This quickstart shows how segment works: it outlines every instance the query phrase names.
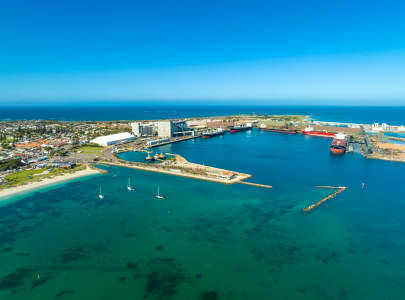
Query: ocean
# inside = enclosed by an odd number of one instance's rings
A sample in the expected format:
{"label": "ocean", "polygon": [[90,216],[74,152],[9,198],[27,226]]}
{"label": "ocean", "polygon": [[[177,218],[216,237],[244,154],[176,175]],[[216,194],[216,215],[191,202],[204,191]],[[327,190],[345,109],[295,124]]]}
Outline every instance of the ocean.
{"label": "ocean", "polygon": [[[108,173],[78,180],[30,193],[0,206],[0,299],[176,299],[193,300],[224,299],[228,300],[263,299],[402,299],[405,292],[405,206],[402,189],[405,172],[404,164],[363,158],[357,153],[334,156],[329,153],[329,139],[267,132],[254,130],[205,139],[196,139],[155,148],[156,152],[178,153],[191,161],[253,174],[249,181],[273,185],[273,190],[237,184],[225,185],[186,178],[117,167],[103,167]],[[344,185],[349,189],[309,213],[301,212],[303,208],[327,195],[330,191],[315,188],[315,185]],[[140,160],[139,154],[121,153],[123,159]],[[158,186],[165,199],[159,200],[154,197]],[[129,192],[126,187],[129,177],[136,191]],[[98,194],[100,185],[105,198],[100,201]]]}
{"label": "ocean", "polygon": [[210,116],[218,116],[236,114],[293,114],[308,115],[315,120],[324,121],[349,122],[356,123],[364,123],[368,124],[376,122],[382,123],[384,122],[393,125],[405,125],[405,107],[372,107],[340,106],[250,106],[193,105],[189,106],[180,105],[166,106],[162,105],[148,106],[121,106],[95,106],[83,106],[77,107],[73,106],[41,107],[10,107],[0,106],[0,121],[15,120],[36,120],[40,119],[53,120],[75,121],[92,120],[140,120],[193,117]]}

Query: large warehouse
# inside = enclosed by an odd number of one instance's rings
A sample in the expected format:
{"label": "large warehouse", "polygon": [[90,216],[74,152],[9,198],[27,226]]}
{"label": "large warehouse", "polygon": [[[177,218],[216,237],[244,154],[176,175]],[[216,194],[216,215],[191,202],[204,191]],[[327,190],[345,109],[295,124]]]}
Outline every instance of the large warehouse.
{"label": "large warehouse", "polygon": [[132,141],[136,139],[136,137],[131,134],[127,132],[122,132],[124,133],[112,134],[114,135],[100,136],[90,141],[94,143],[98,144],[102,146],[108,146],[127,142]]}

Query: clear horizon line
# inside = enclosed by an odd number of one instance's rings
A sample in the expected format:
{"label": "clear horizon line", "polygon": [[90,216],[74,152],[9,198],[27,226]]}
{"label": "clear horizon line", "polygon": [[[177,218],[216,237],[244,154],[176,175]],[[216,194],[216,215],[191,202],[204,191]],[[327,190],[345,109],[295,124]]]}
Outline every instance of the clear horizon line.
{"label": "clear horizon line", "polygon": [[111,107],[115,106],[130,107],[158,107],[156,106],[165,107],[186,107],[199,106],[216,107],[220,106],[222,107],[242,106],[273,107],[289,107],[293,106],[298,107],[405,107],[405,103],[401,104],[374,103],[370,104],[354,103],[353,104],[347,103],[337,104],[339,103],[326,103],[322,104],[316,103],[274,103],[254,102],[250,104],[243,103],[243,101],[253,101],[255,100],[242,100],[230,103],[226,101],[205,100],[189,102],[186,100],[158,100],[128,101],[111,102],[109,101],[101,102],[89,101],[77,102],[79,101],[53,103],[49,102],[27,103],[14,104],[12,103],[0,103],[0,107],[11,107],[15,108],[22,107]]}

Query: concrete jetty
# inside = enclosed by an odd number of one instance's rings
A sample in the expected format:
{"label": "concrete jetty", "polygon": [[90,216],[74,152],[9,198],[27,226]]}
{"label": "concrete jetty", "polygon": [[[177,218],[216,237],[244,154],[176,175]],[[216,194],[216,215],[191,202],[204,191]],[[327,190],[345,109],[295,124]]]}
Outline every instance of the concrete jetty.
{"label": "concrete jetty", "polygon": [[101,173],[104,174],[106,174],[110,172],[107,170],[102,169],[97,167],[94,165],[88,165],[87,163],[86,167],[89,168],[96,170]]}
{"label": "concrete jetty", "polygon": [[320,185],[314,187],[318,188],[331,189],[341,189],[345,188],[344,189],[348,187],[340,186],[318,186]]}
{"label": "concrete jetty", "polygon": [[347,189],[347,187],[341,187],[343,186],[338,187],[326,186],[317,186],[315,187],[322,188],[333,189],[337,189],[334,193],[330,194],[330,195],[323,198],[319,201],[304,208],[303,209],[304,212],[308,212],[315,208],[319,206],[330,199],[334,198],[335,197]]}
{"label": "concrete jetty", "polygon": [[272,189],[272,186],[270,185],[261,184],[249,182],[244,181],[240,181],[237,183],[248,185],[259,187],[265,188]]}

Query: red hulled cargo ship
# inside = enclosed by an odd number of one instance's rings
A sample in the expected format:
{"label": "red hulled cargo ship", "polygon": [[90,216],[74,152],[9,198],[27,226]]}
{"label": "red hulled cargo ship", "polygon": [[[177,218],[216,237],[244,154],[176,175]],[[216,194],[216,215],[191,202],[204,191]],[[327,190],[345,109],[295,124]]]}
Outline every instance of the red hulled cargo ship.
{"label": "red hulled cargo ship", "polygon": [[241,132],[239,131],[244,131],[252,129],[252,124],[250,123],[246,123],[248,124],[241,124],[230,127],[230,132],[232,133]]}
{"label": "red hulled cargo ship", "polygon": [[311,136],[324,137],[330,138],[334,138],[335,137],[335,133],[326,131],[316,131],[311,127],[307,127],[303,132],[303,134]]}
{"label": "red hulled cargo ship", "polygon": [[340,155],[345,153],[347,145],[346,136],[343,134],[341,133],[337,133],[339,134],[336,134],[330,146],[330,151],[331,153]]}

